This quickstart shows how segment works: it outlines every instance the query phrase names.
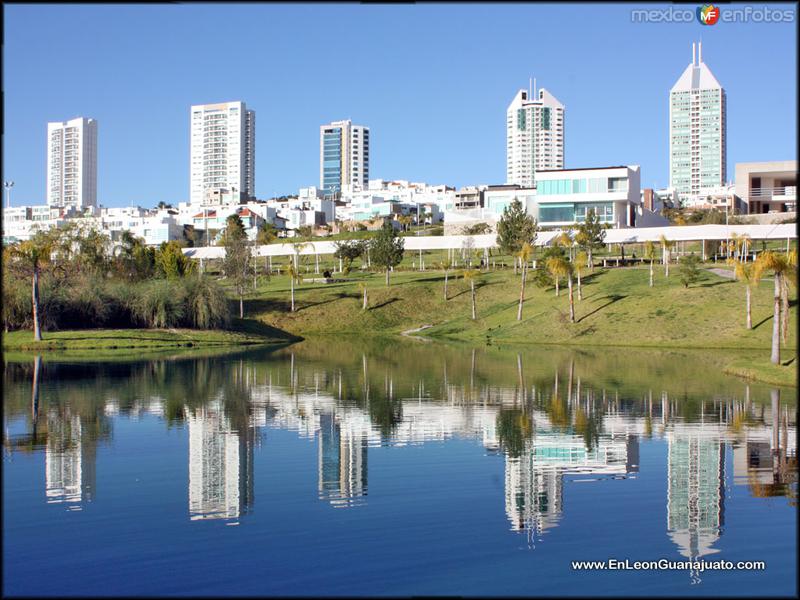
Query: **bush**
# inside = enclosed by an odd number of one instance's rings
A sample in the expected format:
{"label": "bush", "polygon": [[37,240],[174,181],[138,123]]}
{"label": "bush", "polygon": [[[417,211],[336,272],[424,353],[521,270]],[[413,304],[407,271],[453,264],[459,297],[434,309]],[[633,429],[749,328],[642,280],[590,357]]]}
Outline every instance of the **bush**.
{"label": "bush", "polygon": [[701,261],[699,257],[693,253],[680,259],[679,277],[685,288],[688,288],[690,284],[694,283],[700,278],[700,272],[699,265]]}
{"label": "bush", "polygon": [[230,306],[222,288],[210,278],[202,275],[186,279],[186,295],[187,301],[186,320],[193,327],[204,329],[218,328],[227,326],[230,321]]}
{"label": "bush", "polygon": [[140,283],[136,290],[133,302],[133,313],[136,319],[147,327],[156,328],[176,327],[181,324],[185,314],[186,289],[178,283],[167,280],[159,279]]}

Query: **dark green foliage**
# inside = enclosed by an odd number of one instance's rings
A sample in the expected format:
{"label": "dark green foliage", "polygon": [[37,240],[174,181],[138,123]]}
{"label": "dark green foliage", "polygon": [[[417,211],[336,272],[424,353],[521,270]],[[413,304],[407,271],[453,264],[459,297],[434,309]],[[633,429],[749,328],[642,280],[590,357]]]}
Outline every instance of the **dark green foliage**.
{"label": "dark green foliage", "polygon": [[178,327],[183,321],[185,311],[186,289],[181,285],[177,285],[169,280],[157,279],[138,284],[132,302],[133,313],[135,317],[144,326],[154,328]]}
{"label": "dark green foliage", "polygon": [[204,329],[222,328],[228,326],[230,319],[230,313],[227,299],[223,290],[218,284],[208,277],[204,276],[186,278],[188,320],[190,325],[195,328]]}
{"label": "dark green foliage", "polygon": [[594,210],[590,209],[587,214],[585,222],[579,224],[575,236],[575,241],[580,248],[588,252],[603,248],[606,231],[606,227],[600,221]]}
{"label": "dark green foliage", "polygon": [[345,273],[349,273],[352,264],[354,260],[361,257],[366,254],[367,244],[366,240],[346,240],[335,243],[336,249],[334,253],[334,257],[343,261],[343,269]]}
{"label": "dark green foliage", "polygon": [[194,266],[189,259],[183,254],[181,245],[176,241],[163,242],[155,254],[154,260],[156,272],[159,276],[173,279],[183,277],[192,272]]}
{"label": "dark green foliage", "polygon": [[565,250],[562,246],[549,246],[544,248],[542,254],[536,263],[536,267],[533,271],[530,276],[534,284],[539,288],[546,289],[554,287],[553,281],[553,277],[548,271],[546,267],[547,259],[553,257],[562,258],[566,259],[567,257]]}
{"label": "dark green foliage", "polygon": [[402,260],[404,252],[404,240],[400,238],[391,223],[386,222],[370,242],[370,257],[372,262],[386,270],[386,283],[389,284],[389,272],[391,268],[399,264]]}
{"label": "dark green foliage", "polygon": [[521,202],[515,198],[513,202],[504,209],[503,214],[497,225],[497,242],[503,252],[507,254],[516,254],[526,242],[533,246],[537,236],[538,227],[535,219],[526,212]]}
{"label": "dark green foliage", "polygon": [[693,253],[689,255],[682,257],[679,262],[679,279],[686,289],[690,284],[695,283],[700,277],[700,266],[701,259]]}

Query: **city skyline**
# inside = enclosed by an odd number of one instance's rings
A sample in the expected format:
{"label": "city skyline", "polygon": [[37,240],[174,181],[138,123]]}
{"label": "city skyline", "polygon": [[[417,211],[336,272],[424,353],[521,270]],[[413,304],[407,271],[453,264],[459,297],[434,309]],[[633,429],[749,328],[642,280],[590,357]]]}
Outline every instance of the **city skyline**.
{"label": "city skyline", "polygon": [[[793,23],[648,24],[631,22],[629,5],[533,7],[435,6],[421,5],[413,7],[335,7],[325,8],[265,6],[99,7],[6,7],[6,94],[5,179],[15,180],[14,205],[44,203],[45,160],[42,136],[31,134],[47,122],[83,115],[103,122],[97,201],[106,206],[186,201],[188,161],[186,108],[196,102],[241,99],[262,114],[255,194],[260,198],[292,193],[315,182],[319,157],[318,125],[345,116],[370,125],[375,132],[370,177],[462,185],[503,182],[505,168],[504,110],[511,95],[535,76],[570,110],[570,126],[566,131],[566,169],[588,165],[641,164],[643,186],[665,187],[669,181],[668,93],[686,63],[685,56],[693,41],[704,41],[705,57],[728,92],[728,174],[735,162],[781,159],[794,154],[795,94],[784,86],[766,86],[757,103],[748,101],[754,71],[763,79],[778,81],[796,69],[796,46]],[[321,55],[316,41],[300,54],[271,53],[270,47],[286,41],[284,32],[254,49],[240,41],[245,56],[268,56],[265,77],[242,76],[259,59],[249,58],[231,70],[232,84],[221,91],[217,83],[194,83],[193,74],[203,63],[183,21],[206,28],[223,9],[231,23],[246,29],[253,22],[268,29],[323,31],[323,22],[358,19],[364,26],[366,43],[380,39],[365,65],[366,78],[353,80],[325,72],[327,62],[340,60],[343,49]],[[34,26],[46,36],[65,15],[76,15],[81,26],[103,31],[91,48],[78,43],[75,53],[99,75],[69,86],[62,83],[61,59],[38,51],[16,52]],[[519,28],[530,19],[551,22],[524,51],[508,56],[504,45],[486,54],[458,45],[454,28],[439,28],[455,10],[465,22],[480,23],[492,37],[503,27]],[[618,38],[616,44],[600,45],[589,25],[562,18],[579,8],[585,21]],[[137,22],[152,34],[153,46],[127,56]],[[390,34],[410,27],[427,51],[409,50]],[[40,86],[52,78],[66,90],[61,95],[46,94]],[[127,68],[130,76],[110,85],[102,76]],[[309,94],[299,83],[313,71],[316,90]],[[136,153],[143,178],[137,179],[128,167]],[[185,53],[171,50],[177,39],[187,42]],[[591,34],[582,41],[568,25]],[[158,52],[170,52],[168,62]],[[183,68],[185,77],[172,77]],[[433,39],[428,30],[442,34]]]}

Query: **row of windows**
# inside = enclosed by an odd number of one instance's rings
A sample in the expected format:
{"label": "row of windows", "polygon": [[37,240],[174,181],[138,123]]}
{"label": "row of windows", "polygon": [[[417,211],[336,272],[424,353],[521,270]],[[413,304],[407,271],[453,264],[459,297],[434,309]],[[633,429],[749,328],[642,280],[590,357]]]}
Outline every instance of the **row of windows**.
{"label": "row of windows", "polygon": [[549,195],[579,193],[587,193],[627,192],[628,188],[628,181],[626,177],[614,178],[615,177],[608,178],[603,177],[599,178],[564,179],[556,180],[546,180],[538,182],[537,186],[537,190],[540,195]]}
{"label": "row of windows", "polygon": [[539,223],[566,222],[584,222],[589,211],[593,211],[602,223],[613,223],[614,219],[614,214],[613,203],[609,202],[605,203],[577,203],[555,204],[543,204],[539,206]]}

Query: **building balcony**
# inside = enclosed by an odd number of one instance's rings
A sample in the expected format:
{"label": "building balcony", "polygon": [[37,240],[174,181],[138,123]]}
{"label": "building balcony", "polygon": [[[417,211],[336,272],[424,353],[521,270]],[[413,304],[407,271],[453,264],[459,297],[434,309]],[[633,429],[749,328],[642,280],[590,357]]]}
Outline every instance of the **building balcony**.
{"label": "building balcony", "polygon": [[751,188],[749,195],[750,200],[783,202],[792,201],[796,201],[796,186],[781,186],[779,187],[769,187]]}

